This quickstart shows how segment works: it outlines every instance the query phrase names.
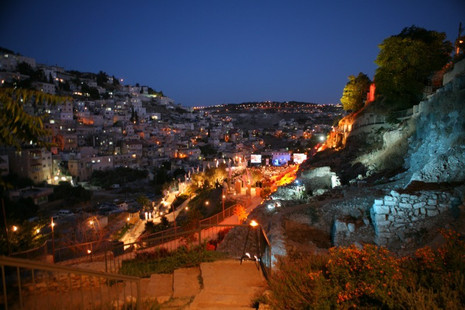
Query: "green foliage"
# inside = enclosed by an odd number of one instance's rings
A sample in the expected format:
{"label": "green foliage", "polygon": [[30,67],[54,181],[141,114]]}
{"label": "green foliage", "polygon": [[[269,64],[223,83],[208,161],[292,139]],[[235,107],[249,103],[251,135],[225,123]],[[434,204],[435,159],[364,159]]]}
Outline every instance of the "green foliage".
{"label": "green foliage", "polygon": [[167,229],[170,228],[170,223],[165,215],[161,217],[161,222],[158,224],[154,224],[154,223],[150,221],[147,222],[146,221],[144,234],[151,234],[159,232]]}
{"label": "green foliage", "polygon": [[207,144],[199,147],[202,155],[205,157],[207,157],[212,156],[217,154],[217,150],[211,145],[209,144]]}
{"label": "green foliage", "polygon": [[97,171],[93,171],[91,178],[91,184],[102,187],[107,188],[114,184],[123,184],[146,178],[148,174],[148,172],[144,170],[141,170],[123,167],[119,167],[111,170]]}
{"label": "green foliage", "polygon": [[135,224],[126,223],[125,224],[113,237],[116,240],[118,240],[124,236],[134,225]]}
{"label": "green foliage", "polygon": [[159,92],[150,87],[148,87],[148,94],[152,95],[161,96],[163,97],[164,95],[162,91],[159,91]]}
{"label": "green foliage", "polygon": [[329,283],[324,274],[327,261],[327,257],[323,256],[312,255],[291,260],[286,258],[280,259],[278,263],[278,271],[271,276],[269,283],[272,293],[267,301],[274,309],[327,309],[334,308],[336,303],[331,297],[335,295],[331,290]]}
{"label": "green foliage", "polygon": [[100,70],[96,77],[96,81],[98,86],[104,87],[108,80],[108,76],[105,72],[101,71]]}
{"label": "green foliage", "polygon": [[279,271],[274,272],[270,280],[271,294],[267,301],[275,309],[347,309],[352,308],[375,309],[424,309],[427,304],[429,309],[463,309],[465,305],[465,243],[458,234],[452,231],[441,231],[446,241],[437,251],[427,247],[418,250],[413,257],[398,258],[384,248],[366,244],[362,250],[354,246],[331,248],[328,255],[312,255],[295,258],[281,258],[278,264]]}
{"label": "green foliage", "polygon": [[385,39],[379,47],[380,51],[375,62],[379,66],[375,73],[376,89],[377,95],[382,96],[392,107],[392,109],[406,109],[419,102],[422,98],[422,93],[424,88],[428,82],[428,78],[436,71],[440,69],[449,61],[452,48],[451,42],[446,41],[446,34],[434,31],[429,31],[425,29],[412,26],[408,28],[404,28],[400,34]]}
{"label": "green foliage", "polygon": [[151,205],[151,203],[150,199],[146,198],[148,197],[144,195],[139,195],[136,199],[137,203],[138,202],[141,206],[142,204],[143,210],[147,210],[150,209]]}
{"label": "green foliage", "polygon": [[29,115],[24,109],[24,103],[31,103],[35,105],[44,104],[54,104],[65,101],[67,98],[55,96],[32,90],[4,88],[0,88],[0,119],[0,146],[12,146],[18,149],[25,143],[31,143],[40,146],[49,146],[45,139],[50,133],[44,126],[43,121],[45,117]]}
{"label": "green foliage", "polygon": [[100,95],[97,89],[98,88],[88,86],[86,83],[83,83],[81,86],[81,90],[83,93],[87,93],[91,99],[96,100],[100,99]]}
{"label": "green foliage", "polygon": [[54,187],[53,193],[49,199],[54,200],[64,199],[67,203],[72,204],[83,202],[90,201],[92,196],[92,192],[86,189],[81,186],[72,186],[69,182],[65,182],[61,181],[58,185]]}
{"label": "green foliage", "polygon": [[185,201],[189,198],[189,196],[184,194],[177,196],[173,202],[172,205],[175,209],[179,206]]}
{"label": "green foliage", "polygon": [[342,104],[344,110],[349,111],[349,110],[355,112],[361,109],[364,105],[366,98],[368,92],[370,87],[371,81],[368,76],[360,72],[357,77],[351,75],[348,77],[349,81],[346,85],[343,91],[343,95],[340,100]]}
{"label": "green foliage", "polygon": [[[189,212],[195,210],[199,211],[203,218],[210,216],[220,211],[221,195],[222,194],[221,189],[208,189],[200,191],[192,200],[190,200],[188,204],[189,208]],[[208,202],[208,204],[205,203]]]}
{"label": "green foliage", "polygon": [[[32,222],[25,220],[23,221],[15,219],[8,219],[9,230],[8,234],[11,253],[19,252],[27,250],[41,246],[50,235],[43,233],[45,226],[50,222],[40,223]],[[0,231],[0,254],[6,255],[8,252],[8,245],[4,229],[3,227]],[[12,230],[13,225],[18,227],[17,231]],[[36,229],[40,229],[40,233],[37,233]]]}
{"label": "green foliage", "polygon": [[135,259],[131,260],[124,260],[121,268],[119,272],[123,274],[141,277],[148,277],[154,273],[172,273],[175,269],[199,266],[203,262],[210,262],[225,258],[225,254],[213,251],[207,251],[205,245],[188,248],[187,246],[182,246],[171,252],[169,252],[163,248],[159,248],[153,251],[137,253]]}
{"label": "green foliage", "polygon": [[32,186],[34,186],[34,183],[30,178],[24,177],[19,176],[15,174],[10,174],[4,177],[4,181],[8,183],[12,188],[14,188],[18,189],[27,187]]}
{"label": "green foliage", "polygon": [[11,200],[7,197],[4,197],[4,201],[6,216],[9,221],[20,222],[25,221],[30,218],[36,216],[38,211],[38,206],[34,204],[32,198],[21,198],[18,200]]}

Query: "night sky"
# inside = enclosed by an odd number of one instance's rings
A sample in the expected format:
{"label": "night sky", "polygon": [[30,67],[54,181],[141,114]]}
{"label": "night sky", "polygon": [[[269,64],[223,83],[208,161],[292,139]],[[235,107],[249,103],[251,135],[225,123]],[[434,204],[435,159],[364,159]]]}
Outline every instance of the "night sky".
{"label": "night sky", "polygon": [[465,23],[465,0],[455,0],[327,1],[218,0],[210,1],[195,0],[111,1],[86,0],[74,1],[39,1],[5,0],[0,3],[0,46],[34,58],[39,63],[62,66],[67,70],[76,70],[96,73],[101,70],[124,79],[124,83],[147,85],[164,93],[185,106],[195,106],[268,100],[281,101],[292,100],[322,103],[338,103],[349,75],[363,72],[372,77],[376,68],[374,61],[379,51],[378,44],[391,35],[398,34],[404,27],[413,25],[446,33],[449,40],[454,41],[457,36],[459,22]]}

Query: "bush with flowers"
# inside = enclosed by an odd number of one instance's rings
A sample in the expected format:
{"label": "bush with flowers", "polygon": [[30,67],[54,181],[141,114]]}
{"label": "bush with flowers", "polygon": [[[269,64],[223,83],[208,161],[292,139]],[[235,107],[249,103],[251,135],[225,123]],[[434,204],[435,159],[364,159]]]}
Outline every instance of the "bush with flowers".
{"label": "bush with flowers", "polygon": [[385,248],[367,244],[362,249],[355,246],[331,248],[327,255],[308,255],[304,257],[280,259],[277,270],[270,278],[271,293],[266,301],[275,309],[351,309],[355,308],[374,309],[465,309],[465,243],[457,232],[447,230],[441,231],[446,242],[436,250],[426,247],[417,250],[414,256],[398,258]]}

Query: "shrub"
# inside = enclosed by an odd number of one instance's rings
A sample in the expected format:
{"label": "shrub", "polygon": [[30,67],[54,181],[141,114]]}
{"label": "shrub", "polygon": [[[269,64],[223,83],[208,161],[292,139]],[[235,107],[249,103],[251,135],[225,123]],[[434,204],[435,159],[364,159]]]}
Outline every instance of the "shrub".
{"label": "shrub", "polygon": [[241,205],[237,205],[234,209],[233,213],[238,216],[238,219],[240,223],[243,223],[247,218],[249,214],[248,212],[247,214],[245,207]]}
{"label": "shrub", "polygon": [[329,281],[326,276],[326,265],[328,261],[328,256],[311,255],[295,259],[283,258],[279,259],[278,264],[278,271],[272,274],[270,278],[269,285],[272,293],[269,297],[268,301],[272,308],[281,309],[302,309],[325,308],[330,308],[335,306],[332,296],[334,295],[329,284]]}
{"label": "shrub", "polygon": [[201,262],[209,262],[224,258],[225,254],[214,251],[207,251],[205,243],[204,245],[192,247],[182,246],[171,252],[163,248],[159,248],[152,252],[139,252],[133,260],[125,260],[122,262],[122,266],[119,272],[123,274],[141,277],[148,277],[152,274],[157,273],[170,273],[179,268],[199,266]]}
{"label": "shrub", "polygon": [[445,238],[444,244],[436,250],[426,247],[420,249],[411,257],[398,258],[384,248],[366,244],[361,250],[355,246],[332,248],[327,255],[309,255],[305,257],[287,258],[278,260],[278,270],[270,277],[270,288],[272,292],[267,301],[275,309],[319,309],[338,308],[347,309],[351,308],[396,309],[425,309],[425,305],[430,309],[465,309],[465,243],[456,232],[444,230],[440,232]]}
{"label": "shrub", "polygon": [[387,249],[371,245],[365,245],[363,249],[359,249],[353,245],[346,248],[334,248],[330,249],[327,271],[330,282],[335,290],[337,299],[337,303],[344,307],[349,306],[354,304],[362,306],[393,306],[392,289],[402,278],[399,261]]}

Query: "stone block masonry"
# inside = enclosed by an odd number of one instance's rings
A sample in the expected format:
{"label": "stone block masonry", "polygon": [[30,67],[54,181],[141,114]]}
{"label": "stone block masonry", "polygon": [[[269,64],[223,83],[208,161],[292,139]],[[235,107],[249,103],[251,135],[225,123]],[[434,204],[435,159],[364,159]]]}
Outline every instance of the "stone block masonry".
{"label": "stone block masonry", "polygon": [[445,212],[452,207],[460,204],[460,199],[453,197],[450,193],[442,192],[420,192],[416,195],[406,194],[401,194],[395,191],[391,191],[390,194],[381,199],[376,199],[370,210],[370,213],[374,227],[376,236],[375,240],[378,245],[385,246],[394,241],[402,241],[403,237],[408,234],[417,231],[420,226],[422,221]]}

